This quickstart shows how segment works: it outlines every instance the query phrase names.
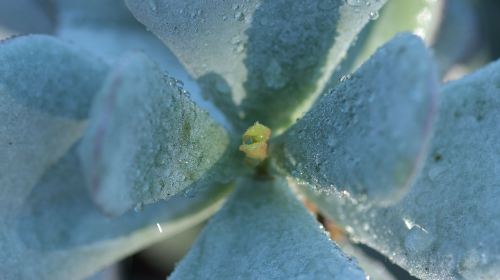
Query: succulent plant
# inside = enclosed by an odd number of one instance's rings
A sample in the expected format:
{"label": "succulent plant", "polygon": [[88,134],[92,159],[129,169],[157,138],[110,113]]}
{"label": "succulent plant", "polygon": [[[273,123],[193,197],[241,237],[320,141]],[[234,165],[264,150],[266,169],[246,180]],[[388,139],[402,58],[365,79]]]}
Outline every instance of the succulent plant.
{"label": "succulent plant", "polygon": [[[367,244],[419,279],[495,279],[500,273],[500,116],[500,62],[494,62],[458,80],[442,83],[442,73],[467,50],[465,43],[447,53],[448,42],[435,35],[447,25],[442,19],[443,5],[440,1],[330,0],[293,1],[281,0],[180,1],[166,0],[69,0],[17,1],[17,5],[33,6],[36,15],[50,14],[54,23],[48,34],[17,35],[0,42],[0,268],[2,279],[82,279],[145,247],[180,232],[214,215],[169,279],[363,279],[378,276],[376,264],[363,261],[363,255],[338,246],[304,206],[304,200],[314,203],[320,213],[338,224],[353,242]],[[27,23],[28,31],[43,33]],[[433,51],[425,44],[438,41]]]}

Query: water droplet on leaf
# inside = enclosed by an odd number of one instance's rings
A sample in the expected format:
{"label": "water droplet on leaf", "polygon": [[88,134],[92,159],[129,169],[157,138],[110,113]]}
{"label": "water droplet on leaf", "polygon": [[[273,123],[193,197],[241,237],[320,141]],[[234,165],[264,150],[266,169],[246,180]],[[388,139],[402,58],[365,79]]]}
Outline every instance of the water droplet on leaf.
{"label": "water droplet on leaf", "polygon": [[407,233],[404,240],[404,245],[407,251],[411,253],[419,253],[424,251],[428,249],[432,244],[434,240],[433,236],[424,229],[417,225],[414,225]]}
{"label": "water droplet on leaf", "polygon": [[379,13],[376,11],[370,11],[369,14],[370,20],[375,20],[379,18]]}

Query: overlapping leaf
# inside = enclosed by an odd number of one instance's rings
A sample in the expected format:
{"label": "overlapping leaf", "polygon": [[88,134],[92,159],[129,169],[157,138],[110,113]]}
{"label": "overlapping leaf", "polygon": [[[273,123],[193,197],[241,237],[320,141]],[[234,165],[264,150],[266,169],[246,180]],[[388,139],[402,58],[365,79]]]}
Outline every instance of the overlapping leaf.
{"label": "overlapping leaf", "polygon": [[500,244],[498,240],[500,208],[498,202],[500,195],[499,177],[500,171],[500,129],[499,125],[500,107],[500,63],[498,61],[466,77],[462,80],[448,84],[443,89],[441,95],[441,106],[431,147],[431,153],[416,184],[402,201],[391,207],[382,208],[354,203],[346,199],[333,196],[316,197],[321,207],[326,213],[345,226],[354,238],[375,248],[386,255],[393,261],[421,279],[495,279],[500,272]]}
{"label": "overlapping leaf", "polygon": [[354,71],[372,55],[373,55],[378,48],[394,37],[397,33],[406,32],[410,32],[415,34],[422,38],[428,44],[434,42],[443,17],[443,13],[445,4],[441,1],[413,0],[415,1],[388,1],[378,13],[372,14],[374,20],[370,21],[363,29],[358,36],[355,42],[351,45],[345,58],[328,81],[327,87],[332,87],[338,84],[343,77]]}
{"label": "overlapping leaf", "polygon": [[382,48],[351,77],[323,96],[304,117],[272,144],[272,154],[278,167],[289,173],[292,177],[310,184],[320,191],[344,191],[353,198],[362,200],[369,198],[366,202],[389,203],[400,197],[408,188],[426,153],[426,145],[431,133],[431,127],[436,107],[437,75],[428,52],[420,39],[412,35],[404,34],[395,38]]}
{"label": "overlapping leaf", "polygon": [[56,162],[82,134],[92,98],[99,88],[107,69],[106,65],[90,55],[76,51],[69,46],[51,37],[37,35],[16,38],[0,42],[0,199],[2,212],[19,204],[48,166]]}
{"label": "overlapping leaf", "polygon": [[176,84],[176,80],[163,73],[155,64],[143,55],[136,53],[125,57],[108,77],[94,104],[87,132],[84,138],[80,152],[91,192],[98,205],[106,212],[113,215],[121,214],[135,205],[150,203],[173,196],[197,181],[208,184],[214,180],[225,183],[230,177],[215,171],[218,161],[225,159],[224,154],[230,143],[229,137],[225,130],[212,120],[207,113],[196,106],[189,98],[183,88]]}
{"label": "overlapping leaf", "polygon": [[[141,212],[132,212],[114,219],[104,216],[94,205],[86,188],[84,175],[74,146],[59,162],[52,166],[16,208],[5,209],[3,202],[0,217],[0,242],[2,249],[0,253],[0,269],[3,279],[82,279],[130,254],[164,238],[176,234],[210,216],[218,207],[224,189],[207,189],[194,198],[176,197],[168,202],[147,206]],[[161,223],[162,232],[158,231],[156,223]],[[14,198],[6,195],[1,198]]]}

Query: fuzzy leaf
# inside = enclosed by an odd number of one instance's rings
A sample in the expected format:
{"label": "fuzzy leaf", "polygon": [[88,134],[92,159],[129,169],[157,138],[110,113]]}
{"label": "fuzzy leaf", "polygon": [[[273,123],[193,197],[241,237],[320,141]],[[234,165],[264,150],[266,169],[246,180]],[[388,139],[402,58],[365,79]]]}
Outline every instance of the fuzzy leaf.
{"label": "fuzzy leaf", "polygon": [[[122,59],[106,80],[102,89],[93,106],[88,129],[84,138],[80,152],[91,192],[98,205],[107,213],[113,215],[121,214],[135,205],[154,202],[160,199],[165,199],[184,190],[203,176],[203,181],[209,182],[211,178],[220,174],[209,171],[223,155],[230,142],[228,134],[208,116],[206,112],[198,108],[172,78],[161,72],[157,66],[143,55],[136,53]],[[228,178],[217,178],[223,180]]]}
{"label": "fuzzy leaf", "polygon": [[3,206],[7,209],[16,207],[24,198],[48,166],[56,162],[71,146],[82,135],[91,100],[100,87],[107,68],[104,64],[91,56],[76,51],[67,45],[47,36],[36,35],[16,38],[0,42],[0,187],[0,198]]}
{"label": "fuzzy leaf", "polygon": [[[220,95],[232,92],[232,98],[238,104],[242,103],[240,109],[245,118],[246,125],[258,120],[272,128],[287,126],[294,119],[292,115],[310,99],[314,97],[315,90],[321,88],[321,78],[329,77],[331,72],[344,55],[349,45],[364,25],[369,21],[370,13],[376,12],[386,1],[367,0],[368,4],[355,2],[315,0],[311,2],[267,1],[256,0],[246,1],[149,1],[127,0],[127,5],[134,15],[165,42],[187,67],[193,76],[206,83],[214,82],[207,86],[212,94]],[[218,82],[209,81],[201,78],[207,75],[216,75]],[[217,87],[227,83],[227,87]]]}
{"label": "fuzzy leaf", "polygon": [[245,179],[240,184],[239,188],[222,209],[207,225],[191,250],[168,279],[233,279],[237,276],[247,279],[365,279],[364,274],[352,259],[347,258],[329,238],[320,226],[294,196],[283,179],[256,181]]}
{"label": "fuzzy leaf", "polygon": [[430,136],[436,103],[437,77],[430,55],[420,39],[414,35],[404,34],[398,36],[383,47],[349,79],[327,92],[314,106],[308,114],[272,144],[271,154],[275,155],[276,165],[298,180],[309,183],[321,191],[345,191],[355,199],[367,200],[386,204],[392,202],[406,192],[426,153],[426,144]]}
{"label": "fuzzy leaf", "polygon": [[[95,208],[87,190],[83,173],[75,147],[57,163],[52,166],[16,208],[9,208],[8,203],[12,197],[7,195],[0,196],[0,269],[3,279],[82,279],[121,259],[130,254],[160,240],[178,233],[208,217],[219,207],[223,189],[208,189],[195,198],[175,197],[167,203],[163,202],[147,206],[140,212],[132,212],[114,219],[105,216]],[[162,233],[158,229],[156,223],[161,223]]]}
{"label": "fuzzy leaf", "polygon": [[56,32],[58,37],[94,54],[110,64],[114,63],[129,51],[138,50],[143,52],[164,70],[177,79],[190,94],[193,101],[202,108],[209,112],[210,116],[226,128],[230,128],[229,122],[215,106],[202,97],[201,90],[197,84],[189,75],[174,55],[161,41],[134,18],[122,0],[55,0],[57,8],[57,18],[58,24]]}
{"label": "fuzzy leaf", "polygon": [[315,197],[324,212],[345,226],[356,240],[367,244],[380,251],[393,261],[421,279],[495,279],[500,273],[500,245],[498,241],[500,206],[498,202],[500,198],[499,178],[500,174],[500,60],[458,81],[446,85],[441,92],[441,106],[431,147],[432,154],[427,160],[422,172],[417,181],[405,198],[396,205],[384,208],[353,203],[347,199],[334,196]]}
{"label": "fuzzy leaf", "polygon": [[367,24],[357,38],[356,43],[351,46],[348,53],[341,66],[336,70],[336,75],[332,75],[328,84],[333,86],[337,84],[343,75],[353,72],[371,56],[375,53],[376,50],[392,38],[398,33],[405,32],[411,32],[419,36],[427,43],[433,41],[442,18],[442,14],[445,6],[443,1],[412,0],[414,1],[388,1],[380,11],[380,15],[376,14],[376,19]]}

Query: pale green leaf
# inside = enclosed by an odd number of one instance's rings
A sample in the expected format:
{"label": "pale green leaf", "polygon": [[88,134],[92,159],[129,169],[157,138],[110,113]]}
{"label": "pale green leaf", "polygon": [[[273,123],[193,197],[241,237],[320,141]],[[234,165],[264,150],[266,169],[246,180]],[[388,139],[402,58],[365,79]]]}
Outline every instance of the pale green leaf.
{"label": "pale green leaf", "polygon": [[[206,83],[206,87],[211,95],[232,95],[232,101],[239,106],[239,111],[247,125],[257,120],[273,128],[288,126],[294,119],[293,115],[304,109],[320,90],[325,78],[329,77],[333,69],[337,65],[360,30],[370,20],[370,13],[376,13],[385,2],[372,0],[358,3],[335,0],[330,1],[318,0],[303,2],[253,0],[249,1],[149,1],[127,0],[127,5],[134,15],[165,42],[186,66],[193,76]],[[215,76],[217,81],[204,79],[207,75]],[[223,89],[216,85],[224,85]]]}
{"label": "pale green leaf", "polygon": [[248,279],[366,279],[364,274],[354,261],[343,254],[299,201],[295,198],[284,179],[258,180],[242,179],[239,187],[219,213],[212,219],[203,231],[187,256],[183,259],[169,279],[216,279],[220,280],[237,278]]}
{"label": "pale green leaf", "polygon": [[406,33],[396,37],[383,47],[355,73],[335,88],[326,92],[307,114],[290,129],[272,143],[272,152],[276,166],[300,181],[310,184],[318,190],[326,192],[341,192],[354,199],[385,204],[393,202],[406,192],[420,166],[426,152],[436,108],[437,74],[431,58],[422,41],[417,37]]}
{"label": "pale green leaf", "polygon": [[341,80],[343,76],[355,71],[363,63],[380,47],[392,38],[398,33],[405,32],[410,32],[415,34],[422,38],[428,45],[435,41],[438,30],[441,26],[441,22],[443,18],[444,1],[433,1],[423,0],[401,1],[396,0],[394,1],[389,1],[380,9],[379,13],[374,14],[374,20],[370,21],[363,29],[356,40],[349,49],[347,56],[342,62],[341,66],[336,69],[335,75],[332,75],[328,83],[329,86],[334,86]]}

